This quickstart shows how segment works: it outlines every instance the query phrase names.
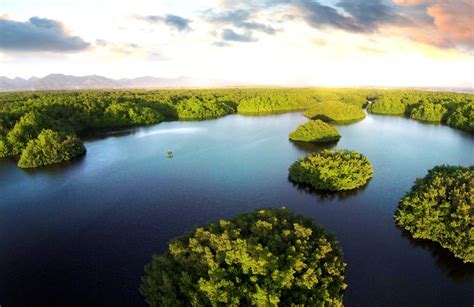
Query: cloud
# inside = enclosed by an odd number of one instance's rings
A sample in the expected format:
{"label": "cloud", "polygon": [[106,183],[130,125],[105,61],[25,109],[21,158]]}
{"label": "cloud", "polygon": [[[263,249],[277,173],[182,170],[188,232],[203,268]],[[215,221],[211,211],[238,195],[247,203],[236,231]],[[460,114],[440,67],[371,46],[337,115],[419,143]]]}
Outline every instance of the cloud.
{"label": "cloud", "polygon": [[410,25],[411,23],[408,19],[397,12],[395,7],[386,5],[380,0],[363,1],[347,0],[341,0],[336,5],[352,16],[364,32],[372,32],[378,29],[379,25],[384,24],[395,24],[399,26]]}
{"label": "cloud", "polygon": [[243,42],[254,42],[257,40],[256,39],[252,37],[251,33],[248,32],[244,34],[240,34],[235,32],[231,29],[227,28],[222,31],[222,36],[221,36],[224,41]]}
{"label": "cloud", "polygon": [[279,31],[271,26],[269,25],[251,20],[251,14],[249,11],[241,9],[237,9],[235,10],[230,10],[217,13],[211,10],[206,11],[204,14],[204,18],[209,22],[224,25],[231,25],[237,28],[249,31],[257,31],[272,35]]}
{"label": "cloud", "polygon": [[436,33],[437,39],[441,46],[459,46],[463,48],[474,48],[474,19],[473,15],[474,9],[474,2],[471,0],[459,0],[455,1],[445,1],[432,5],[427,8],[427,14],[433,17],[436,28]]}
{"label": "cloud", "polygon": [[176,15],[168,14],[164,16],[152,15],[140,16],[136,16],[136,19],[142,20],[147,22],[150,23],[164,23],[164,24],[181,32],[184,31],[190,31],[191,29],[190,25],[189,24],[193,21]]}
{"label": "cloud", "polygon": [[90,44],[78,36],[73,36],[66,30],[61,22],[49,19],[36,17],[32,17],[27,21],[21,22],[8,19],[0,18],[0,49],[11,51],[44,52],[77,52],[89,48]]}
{"label": "cloud", "polygon": [[434,2],[434,0],[393,0],[394,3],[400,5],[404,5],[413,6],[427,4]]}
{"label": "cloud", "polygon": [[230,46],[230,44],[224,41],[216,41],[215,43],[214,41],[212,45],[218,47],[226,47]]}
{"label": "cloud", "polygon": [[474,21],[473,17],[474,7],[474,2],[470,0],[442,1],[428,0],[396,0],[395,2],[408,7],[411,17],[417,25],[407,30],[408,35],[412,40],[441,48],[456,48],[463,51],[468,51],[474,49]]}

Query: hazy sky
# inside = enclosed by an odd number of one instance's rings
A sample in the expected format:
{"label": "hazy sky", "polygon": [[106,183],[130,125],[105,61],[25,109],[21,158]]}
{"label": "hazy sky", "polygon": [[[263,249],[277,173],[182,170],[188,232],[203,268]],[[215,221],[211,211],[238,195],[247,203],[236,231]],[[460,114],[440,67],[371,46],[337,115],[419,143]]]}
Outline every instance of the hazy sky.
{"label": "hazy sky", "polygon": [[474,0],[264,0],[242,1],[220,0],[83,0],[0,0],[0,75],[11,77],[41,77],[50,73],[60,73],[78,75],[97,74],[115,78],[144,76],[171,77],[185,76],[259,84],[341,86],[369,85],[388,86],[451,86],[472,87],[474,79]]}

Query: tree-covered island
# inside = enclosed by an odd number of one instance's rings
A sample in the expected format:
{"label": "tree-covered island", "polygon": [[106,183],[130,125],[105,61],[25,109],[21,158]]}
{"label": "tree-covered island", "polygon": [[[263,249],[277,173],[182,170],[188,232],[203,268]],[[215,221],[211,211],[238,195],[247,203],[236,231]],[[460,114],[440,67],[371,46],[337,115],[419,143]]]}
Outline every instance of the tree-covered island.
{"label": "tree-covered island", "polygon": [[294,141],[309,142],[319,143],[326,142],[331,142],[338,141],[341,137],[337,129],[330,125],[320,120],[309,120],[309,121],[297,127],[295,131],[291,132],[289,135],[289,139]]}
{"label": "tree-covered island", "polygon": [[455,256],[466,262],[474,263],[474,166],[466,167],[441,165],[429,170],[425,177],[416,180],[410,192],[403,197],[395,214],[395,220],[398,225],[411,233],[414,238],[431,240],[450,250]]}
{"label": "tree-covered island", "polygon": [[323,150],[322,152],[310,154],[296,161],[289,169],[289,179],[295,183],[308,185],[317,190],[335,191],[352,190],[365,185],[373,176],[373,169],[368,159],[363,155],[355,151],[341,150]]}
{"label": "tree-covered island", "polygon": [[323,102],[317,103],[308,108],[304,114],[307,117],[311,119],[319,119],[327,122],[336,123],[350,123],[358,121],[364,119],[366,115],[362,108],[358,106],[337,101],[327,101]]}
{"label": "tree-covered island", "polygon": [[286,209],[267,209],[254,212],[241,214],[230,220],[224,220],[194,229],[190,234],[175,239],[170,242],[167,251],[160,255],[155,255],[145,269],[140,290],[149,306],[337,306],[342,306],[343,293],[346,286],[344,282],[344,270],[346,265],[343,260],[342,252],[336,239],[311,220],[300,215],[295,215]]}

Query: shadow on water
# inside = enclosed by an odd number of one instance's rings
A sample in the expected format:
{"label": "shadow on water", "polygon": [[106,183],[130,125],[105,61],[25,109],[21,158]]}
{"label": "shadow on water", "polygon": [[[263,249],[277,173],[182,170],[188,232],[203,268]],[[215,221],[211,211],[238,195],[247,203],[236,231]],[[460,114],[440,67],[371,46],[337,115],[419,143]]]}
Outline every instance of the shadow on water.
{"label": "shadow on water", "polygon": [[84,131],[79,134],[81,140],[86,141],[95,141],[104,139],[112,137],[119,137],[123,136],[132,135],[138,132],[140,128],[147,127],[143,126],[141,127],[131,127],[109,128],[101,128],[89,129]]}
{"label": "shadow on water", "polygon": [[337,144],[338,141],[322,143],[317,143],[319,144],[307,142],[294,141],[290,140],[291,143],[297,148],[307,153],[316,153],[320,152],[325,149],[330,149],[334,148]]}
{"label": "shadow on water", "polygon": [[424,249],[430,252],[434,258],[436,264],[439,269],[455,282],[460,283],[468,282],[474,280],[474,263],[465,263],[460,259],[454,256],[448,249],[444,248],[437,243],[429,240],[417,239],[413,238],[409,232],[396,226],[399,229],[401,236],[409,241],[411,246]]}
{"label": "shadow on water", "polygon": [[87,152],[82,155],[71,160],[55,164],[49,165],[44,166],[36,168],[21,169],[20,170],[29,176],[42,175],[59,175],[64,174],[66,170],[71,171],[81,168],[81,165],[84,163]]}
{"label": "shadow on water", "polygon": [[314,196],[320,200],[345,200],[353,198],[358,194],[366,189],[370,181],[363,186],[359,188],[351,190],[341,191],[331,191],[317,190],[307,184],[296,183],[288,179],[291,184],[300,191]]}

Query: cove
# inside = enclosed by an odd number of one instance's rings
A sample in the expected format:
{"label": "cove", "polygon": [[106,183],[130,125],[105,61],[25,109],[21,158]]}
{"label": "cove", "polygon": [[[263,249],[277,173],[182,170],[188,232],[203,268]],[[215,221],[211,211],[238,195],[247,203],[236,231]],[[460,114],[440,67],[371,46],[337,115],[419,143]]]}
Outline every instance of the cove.
{"label": "cove", "polygon": [[[258,208],[284,206],[313,219],[337,237],[341,244],[347,266],[345,282],[349,285],[344,297],[345,306],[389,305],[426,306],[448,305],[471,306],[474,299],[474,267],[463,263],[435,244],[413,240],[394,225],[393,214],[400,198],[409,190],[415,178],[424,176],[429,168],[439,164],[474,165],[474,136],[445,126],[425,124],[399,117],[368,115],[363,121],[350,125],[336,126],[342,137],[338,143],[319,146],[295,143],[288,140],[288,134],[307,120],[300,112],[276,115],[255,117],[232,115],[220,119],[195,122],[167,122],[154,126],[110,133],[86,141],[87,155],[70,163],[30,171],[20,170],[12,161],[0,160],[0,304],[7,306],[39,305],[60,306],[109,305],[132,306],[145,305],[137,289],[145,266],[153,253],[164,251],[168,240],[197,226]],[[288,168],[297,158],[310,152],[332,147],[355,150],[367,156],[374,168],[374,176],[363,189],[344,194],[316,193],[300,188],[288,181]],[[175,156],[170,160],[165,154],[170,148]]]}

